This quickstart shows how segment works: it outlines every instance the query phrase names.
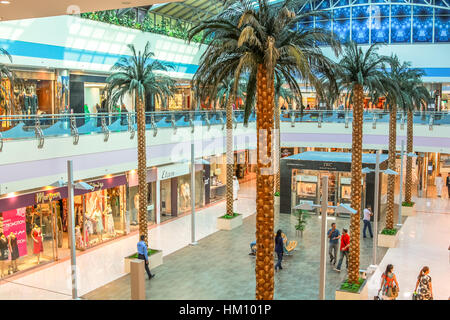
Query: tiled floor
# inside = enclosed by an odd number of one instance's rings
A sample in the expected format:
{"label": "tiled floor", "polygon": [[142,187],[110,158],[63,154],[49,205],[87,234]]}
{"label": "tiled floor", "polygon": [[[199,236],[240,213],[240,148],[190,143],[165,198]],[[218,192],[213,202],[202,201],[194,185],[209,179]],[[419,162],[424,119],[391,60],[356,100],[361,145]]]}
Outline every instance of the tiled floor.
{"label": "tiled floor", "polygon": [[[163,265],[154,269],[157,276],[150,281],[146,280],[148,299],[192,299],[196,300],[219,299],[254,299],[255,291],[255,258],[249,255],[249,243],[254,240],[255,226],[255,214],[245,219],[242,226],[231,231],[219,231],[199,241],[198,245],[194,247],[187,247],[165,257]],[[275,231],[280,227],[286,234],[289,239],[295,239],[299,241],[299,245],[292,256],[285,256],[283,263],[283,270],[275,274],[275,299],[317,299],[319,287],[320,218],[312,215],[308,221],[307,229],[302,238],[297,237],[294,228],[295,223],[291,222],[290,216],[283,214],[276,219]],[[130,276],[127,275],[84,296],[85,299],[130,299]],[[339,273],[332,270],[331,266],[327,262],[327,276],[326,299],[334,299],[335,289],[346,276],[345,270]],[[371,264],[372,250],[372,238],[361,239],[361,267],[364,268]],[[335,221],[339,229],[349,228],[349,218],[344,218],[329,219],[328,224]],[[378,248],[378,257],[379,261],[386,252],[385,248]]]}

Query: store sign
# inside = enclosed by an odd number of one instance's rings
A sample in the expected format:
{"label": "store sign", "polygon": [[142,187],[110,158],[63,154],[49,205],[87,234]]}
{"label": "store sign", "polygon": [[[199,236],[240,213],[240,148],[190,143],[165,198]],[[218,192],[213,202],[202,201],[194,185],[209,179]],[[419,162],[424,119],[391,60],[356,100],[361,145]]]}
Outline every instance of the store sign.
{"label": "store sign", "polygon": [[332,162],[324,162],[320,164],[318,170],[337,171],[336,164]]}
{"label": "store sign", "polygon": [[317,182],[318,180],[317,176],[309,175],[301,175],[296,177],[298,177],[298,180],[296,181],[307,182]]}
{"label": "store sign", "polygon": [[36,204],[41,204],[53,201],[54,200],[59,200],[61,199],[61,195],[60,192],[49,193],[39,192],[37,193],[36,194]]}
{"label": "store sign", "polygon": [[163,180],[185,175],[190,173],[190,171],[188,163],[183,163],[179,164],[175,164],[161,167],[158,168],[158,180]]}
{"label": "store sign", "polygon": [[16,237],[19,251],[19,256],[23,256],[27,255],[27,246],[26,223],[26,208],[19,208],[21,209],[16,209],[8,211],[4,211],[2,214],[3,218],[3,232],[7,238],[10,234],[10,233],[14,233]]}
{"label": "store sign", "polygon": [[351,184],[351,178],[347,177],[341,177],[340,180],[340,184],[349,185]]}
{"label": "store sign", "polygon": [[104,183],[100,182],[90,182],[92,183],[88,183],[93,187],[94,187],[94,190],[92,191],[98,191],[103,189],[104,185]]}

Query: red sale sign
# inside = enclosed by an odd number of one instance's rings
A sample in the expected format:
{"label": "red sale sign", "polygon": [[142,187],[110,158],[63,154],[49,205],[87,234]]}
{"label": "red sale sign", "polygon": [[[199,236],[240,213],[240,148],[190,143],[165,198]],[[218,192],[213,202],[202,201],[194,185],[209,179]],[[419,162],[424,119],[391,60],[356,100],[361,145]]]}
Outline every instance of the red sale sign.
{"label": "red sale sign", "polygon": [[22,208],[13,210],[3,212],[3,232],[7,238],[12,231],[16,235],[19,252],[19,256],[23,256],[27,255],[27,246],[26,223],[26,208]]}

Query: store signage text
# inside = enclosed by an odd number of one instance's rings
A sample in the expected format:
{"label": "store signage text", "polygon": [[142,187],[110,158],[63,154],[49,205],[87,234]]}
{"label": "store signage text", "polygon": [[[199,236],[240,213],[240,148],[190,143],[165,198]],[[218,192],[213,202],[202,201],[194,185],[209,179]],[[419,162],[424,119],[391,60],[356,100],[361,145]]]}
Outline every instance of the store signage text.
{"label": "store signage text", "polygon": [[41,204],[46,202],[50,202],[55,199],[61,199],[61,195],[60,192],[53,193],[49,193],[45,194],[44,192],[39,192],[37,193],[36,194],[36,202],[37,204]]}
{"label": "store signage text", "polygon": [[104,185],[104,183],[100,182],[92,182],[88,183],[93,187],[94,187],[94,190],[102,190]]}

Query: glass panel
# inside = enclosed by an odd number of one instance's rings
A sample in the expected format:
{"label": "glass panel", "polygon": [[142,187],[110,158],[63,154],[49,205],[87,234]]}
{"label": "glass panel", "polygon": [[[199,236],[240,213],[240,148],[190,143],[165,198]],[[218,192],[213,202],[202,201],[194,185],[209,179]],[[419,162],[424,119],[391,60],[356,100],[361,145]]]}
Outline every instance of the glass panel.
{"label": "glass panel", "polygon": [[320,21],[316,21],[316,28],[320,28],[331,31],[331,20],[318,20]]}
{"label": "glass panel", "polygon": [[373,5],[372,8],[372,17],[376,17],[380,16],[387,17],[389,16],[389,5]]}
{"label": "glass panel", "polygon": [[392,17],[391,26],[391,39],[392,43],[401,43],[410,42],[411,28],[410,22],[410,17]]}
{"label": "glass panel", "polygon": [[352,22],[352,40],[353,40],[357,43],[361,44],[368,43],[369,41],[368,23],[369,19],[365,18],[366,19],[354,19]]}
{"label": "glass panel", "polygon": [[421,6],[413,6],[413,13],[415,16],[418,15],[433,15],[433,9],[431,7]]}
{"label": "glass panel", "polygon": [[347,0],[338,0],[340,1],[335,1],[335,6],[344,6],[349,5],[349,1]]}
{"label": "glass panel", "polygon": [[303,8],[302,7],[302,6],[299,7],[302,9],[298,12],[301,13],[310,12],[311,11],[311,7],[310,2],[309,2],[305,4]]}
{"label": "glass panel", "polygon": [[330,8],[330,0],[324,0],[322,1],[318,1],[319,4],[317,8],[316,6],[316,10],[322,10]]}
{"label": "glass panel", "polygon": [[347,20],[334,20],[333,28],[333,32],[337,35],[340,40],[344,42],[349,41],[350,37],[350,20],[346,19]]}
{"label": "glass panel", "polygon": [[298,30],[308,30],[313,29],[313,24],[312,22],[310,23],[299,23],[298,26]]}
{"label": "glass panel", "polygon": [[356,6],[352,7],[352,17],[355,18],[359,18],[368,17],[370,14],[370,6]]}
{"label": "glass panel", "polygon": [[[436,8],[435,11],[436,15],[450,15],[450,11],[443,1],[444,0],[435,0],[435,4],[436,6],[447,7],[447,9],[443,8]],[[448,4],[448,1],[447,2]]]}
{"label": "glass panel", "polygon": [[382,18],[373,19],[372,22],[371,39],[373,43],[380,42],[388,43],[389,41],[389,18],[387,17],[380,17]]}
{"label": "glass panel", "polygon": [[410,16],[411,14],[411,9],[410,5],[392,5],[391,12],[392,16]]}
{"label": "glass panel", "polygon": [[334,19],[348,19],[350,16],[350,9],[351,8],[348,7],[344,8],[334,9],[333,14]]}
{"label": "glass panel", "polygon": [[422,16],[416,17],[416,15],[413,19],[413,41],[416,42],[431,42],[432,40],[432,17],[420,17]]}
{"label": "glass panel", "polygon": [[450,41],[449,36],[450,16],[436,16],[435,25],[435,42],[448,42]]}

